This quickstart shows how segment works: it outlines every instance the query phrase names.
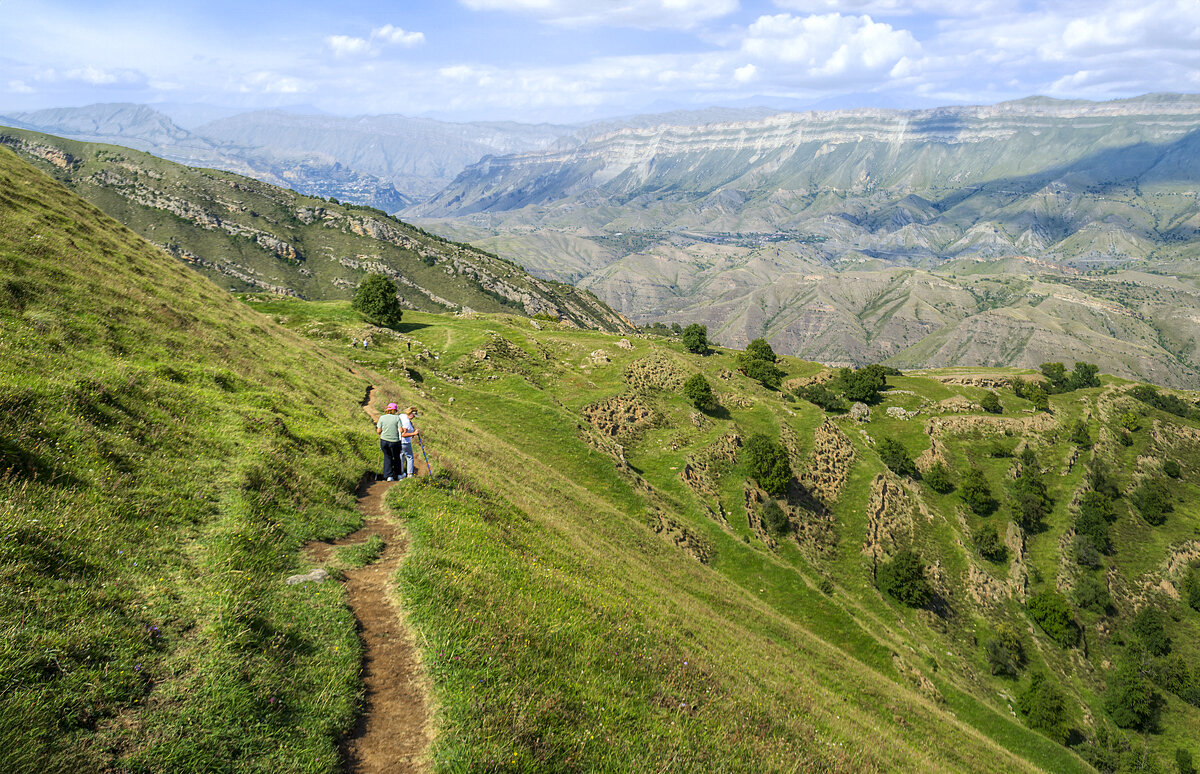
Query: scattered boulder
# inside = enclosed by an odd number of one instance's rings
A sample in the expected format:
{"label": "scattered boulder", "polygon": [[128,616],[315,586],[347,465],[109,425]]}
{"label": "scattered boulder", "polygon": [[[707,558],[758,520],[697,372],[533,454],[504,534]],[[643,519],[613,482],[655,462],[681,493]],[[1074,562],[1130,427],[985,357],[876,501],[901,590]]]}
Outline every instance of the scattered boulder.
{"label": "scattered boulder", "polygon": [[858,422],[863,423],[870,421],[870,408],[865,404],[860,402],[856,402],[851,406],[850,413],[851,418]]}
{"label": "scattered boulder", "polygon": [[622,338],[616,344],[616,346],[623,349],[630,350],[634,349],[634,345],[626,339]]}
{"label": "scattered boulder", "polygon": [[290,576],[285,581],[287,585],[295,585],[309,582],[322,583],[330,577],[328,572],[322,568],[317,568],[306,574],[299,574]]}

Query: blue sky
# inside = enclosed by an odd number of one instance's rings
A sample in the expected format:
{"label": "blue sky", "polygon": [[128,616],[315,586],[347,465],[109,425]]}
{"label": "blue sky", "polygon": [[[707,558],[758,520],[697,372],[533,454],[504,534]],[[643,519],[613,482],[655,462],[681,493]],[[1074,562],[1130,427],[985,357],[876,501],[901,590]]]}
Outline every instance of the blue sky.
{"label": "blue sky", "polygon": [[1036,94],[1067,98],[1108,99],[1157,91],[1200,92],[1200,0],[1062,0],[1053,3],[1016,0],[441,0],[434,2],[175,2],[47,0],[37,3],[0,1],[0,113],[101,102],[202,103],[241,109],[302,105],[339,115],[394,113],[457,120],[575,121],[664,109],[759,105],[778,107],[921,106],[995,102]]}

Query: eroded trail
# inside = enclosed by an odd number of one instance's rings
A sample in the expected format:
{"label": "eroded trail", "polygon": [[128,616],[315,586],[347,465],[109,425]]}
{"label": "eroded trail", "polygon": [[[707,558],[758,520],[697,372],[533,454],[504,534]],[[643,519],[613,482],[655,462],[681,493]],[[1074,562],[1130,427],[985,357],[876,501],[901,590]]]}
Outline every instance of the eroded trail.
{"label": "eroded trail", "polygon": [[[365,518],[364,528],[334,543],[319,543],[309,546],[310,557],[323,562],[337,546],[362,542],[376,534],[387,544],[379,561],[362,568],[345,571],[348,602],[357,620],[364,648],[363,677],[365,688],[364,708],[357,724],[341,744],[347,771],[356,774],[393,774],[428,770],[425,754],[432,735],[427,690],[411,635],[401,623],[400,612],[391,597],[391,581],[407,549],[407,537],[386,516],[383,501],[388,488],[404,483],[377,481],[372,473],[363,477],[357,492],[358,506]],[[371,389],[363,408],[373,419],[379,415],[372,408],[376,390]]]}

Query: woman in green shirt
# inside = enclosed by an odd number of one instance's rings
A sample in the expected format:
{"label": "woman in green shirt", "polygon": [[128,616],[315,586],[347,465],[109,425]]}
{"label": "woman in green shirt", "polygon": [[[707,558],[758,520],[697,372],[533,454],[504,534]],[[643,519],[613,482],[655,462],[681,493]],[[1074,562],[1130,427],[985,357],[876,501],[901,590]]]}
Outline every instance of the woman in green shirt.
{"label": "woman in green shirt", "polygon": [[380,416],[376,424],[377,434],[380,439],[380,445],[384,460],[384,469],[383,474],[387,481],[394,481],[400,473],[400,467],[402,448],[400,432],[401,425],[401,417],[398,413],[398,404],[390,403],[386,409],[386,413]]}

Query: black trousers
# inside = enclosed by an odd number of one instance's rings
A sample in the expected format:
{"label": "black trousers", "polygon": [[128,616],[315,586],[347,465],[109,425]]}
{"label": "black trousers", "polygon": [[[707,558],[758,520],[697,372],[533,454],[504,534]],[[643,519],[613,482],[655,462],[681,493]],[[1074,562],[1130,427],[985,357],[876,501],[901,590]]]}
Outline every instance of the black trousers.
{"label": "black trousers", "polygon": [[392,441],[380,440],[380,446],[383,454],[384,464],[383,474],[385,478],[389,478],[404,475],[403,470],[402,441]]}

